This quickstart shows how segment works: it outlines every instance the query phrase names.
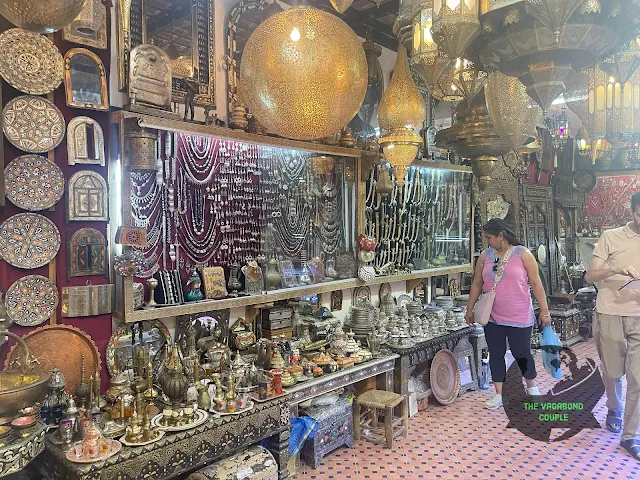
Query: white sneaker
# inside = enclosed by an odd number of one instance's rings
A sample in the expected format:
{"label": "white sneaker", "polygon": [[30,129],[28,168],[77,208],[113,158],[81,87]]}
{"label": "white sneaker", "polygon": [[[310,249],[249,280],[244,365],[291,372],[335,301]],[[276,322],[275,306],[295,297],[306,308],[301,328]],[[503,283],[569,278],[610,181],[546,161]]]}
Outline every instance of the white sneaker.
{"label": "white sneaker", "polygon": [[535,397],[542,396],[542,395],[537,386],[532,387],[528,388],[527,389],[528,395],[532,397]]}
{"label": "white sneaker", "polygon": [[485,407],[490,410],[494,410],[499,408],[504,405],[503,404],[503,399],[501,394],[495,394],[492,398],[485,402]]}

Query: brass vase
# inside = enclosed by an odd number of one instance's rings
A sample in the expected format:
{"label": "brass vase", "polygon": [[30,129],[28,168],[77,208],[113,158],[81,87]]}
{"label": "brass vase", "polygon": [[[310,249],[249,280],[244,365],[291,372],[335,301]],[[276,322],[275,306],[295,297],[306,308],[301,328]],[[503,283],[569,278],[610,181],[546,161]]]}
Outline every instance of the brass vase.
{"label": "brass vase", "polygon": [[162,390],[169,399],[173,408],[175,409],[179,409],[189,386],[189,382],[186,376],[184,375],[182,362],[180,361],[178,349],[177,345],[174,345],[172,355],[169,361],[167,372],[163,379]]}

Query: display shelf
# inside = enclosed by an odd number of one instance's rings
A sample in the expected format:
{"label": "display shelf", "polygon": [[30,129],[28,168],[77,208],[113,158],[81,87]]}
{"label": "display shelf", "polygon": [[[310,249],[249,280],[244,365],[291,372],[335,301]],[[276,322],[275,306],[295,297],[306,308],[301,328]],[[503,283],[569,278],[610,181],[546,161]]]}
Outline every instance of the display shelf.
{"label": "display shelf", "polygon": [[471,264],[457,266],[422,270],[404,274],[385,276],[380,276],[369,282],[364,282],[358,279],[346,279],[271,291],[261,295],[257,295],[223,299],[219,300],[209,300],[173,306],[162,307],[146,310],[138,310],[122,313],[114,312],[113,316],[128,323],[186,315],[192,315],[212,311],[270,303],[282,300],[297,298],[302,296],[325,293],[367,285],[377,285],[382,283],[413,280],[427,278],[434,276],[471,272]]}
{"label": "display shelf", "polygon": [[430,161],[424,160],[416,160],[410,164],[411,167],[422,168],[427,168],[443,170],[448,171],[452,171],[465,172],[472,173],[472,168],[467,166],[451,164],[452,163]]}
{"label": "display shelf", "polygon": [[190,134],[211,136],[222,139],[274,147],[291,149],[323,154],[347,157],[359,157],[365,152],[359,149],[334,146],[317,143],[299,141],[278,137],[246,133],[246,132],[229,128],[190,122],[179,119],[166,118],[125,110],[121,110],[112,113],[112,123],[121,123],[125,120],[130,119],[137,121],[140,127]]}
{"label": "display shelf", "polygon": [[627,170],[613,170],[593,171],[597,178],[598,177],[619,176],[628,175],[640,175],[640,169],[629,169]]}

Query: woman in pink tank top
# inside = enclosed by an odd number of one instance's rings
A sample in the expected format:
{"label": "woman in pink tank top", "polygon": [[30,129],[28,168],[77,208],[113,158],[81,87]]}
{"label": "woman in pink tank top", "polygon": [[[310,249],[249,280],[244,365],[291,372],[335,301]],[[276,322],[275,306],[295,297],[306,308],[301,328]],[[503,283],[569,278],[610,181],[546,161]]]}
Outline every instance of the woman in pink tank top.
{"label": "woman in pink tank top", "polygon": [[[485,327],[485,335],[489,351],[489,362],[496,395],[486,402],[486,408],[495,409],[503,405],[502,389],[506,374],[505,356],[507,338],[511,351],[526,381],[529,395],[540,396],[539,390],[535,383],[536,376],[535,363],[530,348],[532,330],[535,320],[531,296],[531,291],[540,305],[540,325],[548,325],[551,321],[543,285],[539,275],[537,262],[531,253],[521,245],[511,227],[501,219],[492,219],[483,228],[483,233],[489,247],[478,258],[466,314],[467,322],[473,325],[473,309],[481,293],[488,293],[494,286],[499,265],[503,265],[503,274],[495,289],[496,293],[489,322]],[[506,258],[506,266],[502,263]]]}

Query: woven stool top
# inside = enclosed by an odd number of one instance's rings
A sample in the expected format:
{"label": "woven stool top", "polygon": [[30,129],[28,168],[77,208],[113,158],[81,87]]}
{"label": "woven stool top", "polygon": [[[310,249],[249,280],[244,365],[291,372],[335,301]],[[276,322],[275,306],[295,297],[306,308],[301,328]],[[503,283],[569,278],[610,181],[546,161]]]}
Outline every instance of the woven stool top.
{"label": "woven stool top", "polygon": [[360,405],[365,407],[372,408],[382,409],[396,406],[404,400],[404,396],[393,392],[378,390],[370,390],[357,397],[357,400]]}

